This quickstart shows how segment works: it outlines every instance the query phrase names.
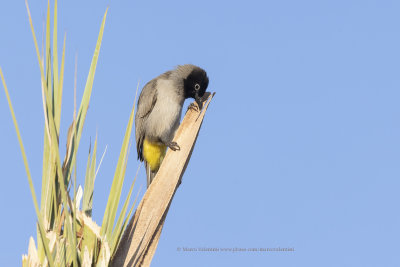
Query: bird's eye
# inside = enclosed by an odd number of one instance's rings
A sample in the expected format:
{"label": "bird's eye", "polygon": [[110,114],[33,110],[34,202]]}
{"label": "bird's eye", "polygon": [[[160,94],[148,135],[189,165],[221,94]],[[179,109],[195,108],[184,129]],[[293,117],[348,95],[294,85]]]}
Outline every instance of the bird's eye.
{"label": "bird's eye", "polygon": [[195,84],[195,86],[194,87],[197,92],[200,88],[200,85],[199,84]]}

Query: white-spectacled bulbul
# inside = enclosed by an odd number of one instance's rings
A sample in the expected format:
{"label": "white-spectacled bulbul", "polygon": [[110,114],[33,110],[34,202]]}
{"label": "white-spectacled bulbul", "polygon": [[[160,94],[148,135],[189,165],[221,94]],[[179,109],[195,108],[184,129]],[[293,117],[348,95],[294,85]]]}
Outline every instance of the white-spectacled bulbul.
{"label": "white-spectacled bulbul", "polygon": [[138,159],[145,162],[148,188],[158,170],[165,155],[167,147],[174,151],[179,150],[179,145],[173,141],[174,135],[179,125],[184,100],[188,98],[194,98],[200,109],[202,108],[202,101],[210,94],[205,92],[208,86],[209,80],[206,72],[202,68],[189,64],[178,66],[175,70],[168,71],[153,79],[144,86],[139,97],[137,105],[137,111],[135,117],[135,130]]}

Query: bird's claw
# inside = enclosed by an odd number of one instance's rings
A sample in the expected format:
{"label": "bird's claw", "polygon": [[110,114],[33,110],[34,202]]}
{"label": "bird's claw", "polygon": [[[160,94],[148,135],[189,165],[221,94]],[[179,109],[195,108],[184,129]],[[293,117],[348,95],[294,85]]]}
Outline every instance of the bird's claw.
{"label": "bird's claw", "polygon": [[180,150],[180,146],[175,142],[169,142],[167,145],[171,150],[175,151],[179,150],[178,151]]}
{"label": "bird's claw", "polygon": [[196,112],[200,111],[199,110],[198,106],[196,104],[192,103],[188,106],[188,110],[192,110]]}

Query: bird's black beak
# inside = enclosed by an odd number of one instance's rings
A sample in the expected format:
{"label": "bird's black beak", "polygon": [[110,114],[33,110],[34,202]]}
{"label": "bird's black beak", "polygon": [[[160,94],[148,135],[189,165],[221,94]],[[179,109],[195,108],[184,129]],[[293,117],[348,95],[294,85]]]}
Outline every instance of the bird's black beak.
{"label": "bird's black beak", "polygon": [[195,101],[197,104],[199,108],[200,111],[202,108],[202,104],[203,106],[202,101],[202,97],[199,97],[197,93],[195,96]]}

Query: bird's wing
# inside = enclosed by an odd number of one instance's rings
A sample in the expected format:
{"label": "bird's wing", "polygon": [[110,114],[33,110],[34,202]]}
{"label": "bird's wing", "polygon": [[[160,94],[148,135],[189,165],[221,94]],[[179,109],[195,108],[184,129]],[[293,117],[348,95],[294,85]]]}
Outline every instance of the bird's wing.
{"label": "bird's wing", "polygon": [[143,162],[143,155],[142,150],[144,138],[145,137],[144,126],[146,120],[148,116],[151,112],[157,100],[156,80],[154,79],[147,83],[142,90],[137,105],[137,109],[135,117],[135,132],[137,149],[138,157]]}

